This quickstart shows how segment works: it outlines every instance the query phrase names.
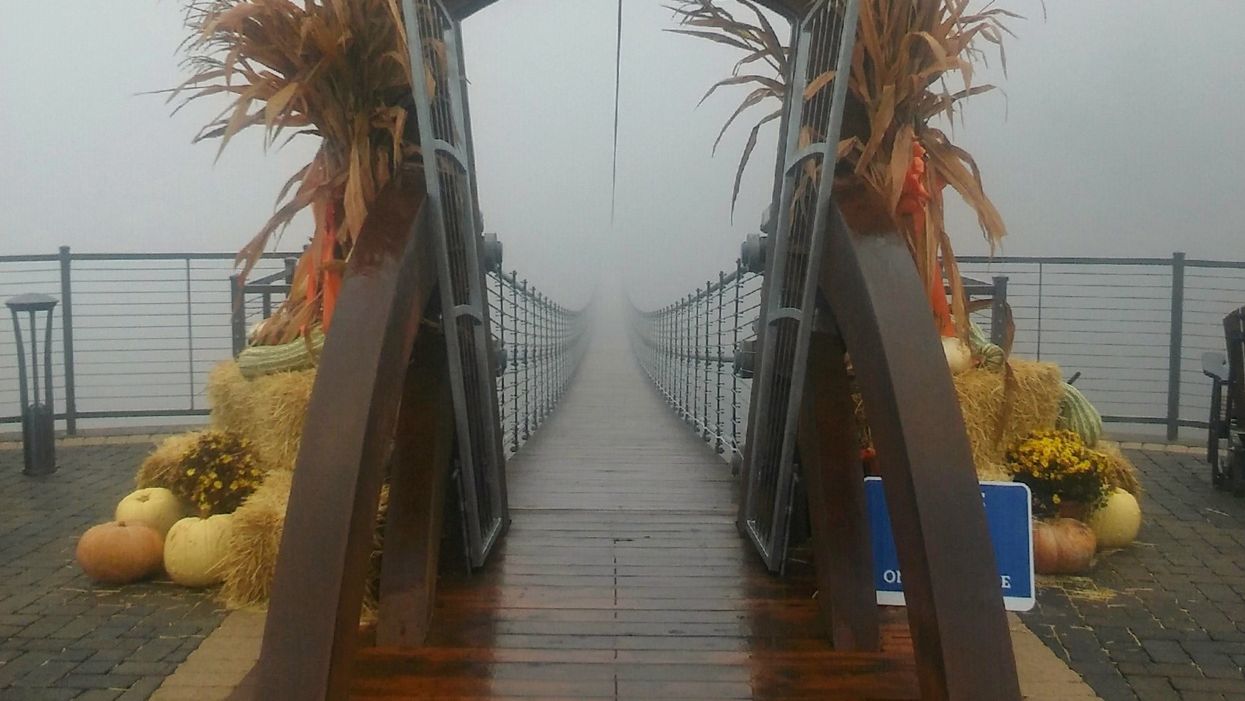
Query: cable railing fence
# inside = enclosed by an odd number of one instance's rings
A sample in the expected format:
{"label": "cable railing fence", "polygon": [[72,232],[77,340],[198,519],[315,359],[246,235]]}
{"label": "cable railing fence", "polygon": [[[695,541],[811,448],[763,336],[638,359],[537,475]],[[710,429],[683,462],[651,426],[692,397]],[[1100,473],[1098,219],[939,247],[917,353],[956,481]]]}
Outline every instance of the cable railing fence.
{"label": "cable railing fence", "polygon": [[1227,313],[1245,303],[1245,261],[1195,260],[1178,252],[1167,258],[965,257],[959,261],[964,273],[1008,276],[1008,298],[1016,327],[1014,354],[1058,363],[1067,375],[1080,374],[1076,384],[1092,400],[1108,422],[1142,428],[1161,425],[1168,440],[1178,439],[1181,428],[1206,428],[1210,401],[1210,381],[1201,372],[1201,354],[1208,351],[1224,352],[1222,320]]}
{"label": "cable railing fence", "polygon": [[[235,309],[229,280],[235,256],[225,253],[146,253],[130,254],[74,253],[62,246],[59,253],[47,255],[0,256],[0,301],[22,293],[43,293],[60,300],[52,316],[53,393],[58,425],[73,434],[81,424],[116,426],[141,420],[145,423],[198,421],[208,413],[203,389],[213,365],[232,354],[231,328],[236,316],[244,327],[263,319],[262,299],[250,295]],[[0,324],[0,426],[19,423],[18,368],[11,324]],[[284,253],[267,254],[256,266],[254,277],[276,274],[285,269]],[[269,298],[269,306],[280,303],[284,295]]]}
{"label": "cable railing fence", "polygon": [[[1177,253],[1170,258],[961,257],[961,274],[993,282],[968,284],[972,295],[1004,297],[1011,307],[1015,330],[1014,356],[1056,362],[1094,402],[1106,421],[1133,431],[1162,426],[1168,440],[1178,440],[1181,428],[1207,428],[1211,383],[1201,372],[1201,353],[1223,350],[1222,316],[1245,303],[1245,262],[1194,260]],[[760,278],[738,267],[668,306],[652,311],[632,310],[633,347],[639,362],[680,417],[721,453],[738,456],[746,425]],[[1000,338],[997,306],[972,315],[975,322],[995,340]]]}
{"label": "cable railing fence", "polygon": [[[249,330],[277,309],[288,293],[295,253],[271,253],[260,261],[244,285],[234,273],[232,253],[156,253],[122,254],[74,253],[64,246],[57,254],[0,256],[0,301],[25,293],[45,293],[60,300],[52,315],[52,387],[58,428],[71,435],[82,428],[203,422],[209,412],[204,389],[213,366],[244,349]],[[488,273],[489,305],[499,353],[498,395],[507,451],[513,454],[549,414],[574,374],[586,344],[588,312],[567,309],[547,298],[515,273]],[[21,421],[17,353],[10,321],[0,322],[0,433],[17,430]]]}
{"label": "cable railing fence", "polygon": [[[63,249],[57,254],[0,256],[0,301],[24,293],[45,293],[60,300],[52,315],[53,390],[59,427],[72,433],[81,426],[113,427],[130,423],[202,421],[208,410],[203,390],[212,367],[242,347],[249,329],[273,311],[287,294],[291,253],[265,256],[245,286],[234,279],[232,253],[86,254]],[[1004,278],[1016,328],[1016,356],[1058,362],[1111,422],[1122,425],[1162,427],[1172,440],[1182,428],[1204,428],[1209,410],[1210,383],[1200,372],[1202,352],[1223,350],[1222,316],[1245,302],[1245,263],[1189,259],[1178,253],[1169,258],[962,257],[960,264],[965,276]],[[737,453],[745,423],[751,381],[735,371],[737,351],[745,358],[759,299],[760,277],[737,266],[666,308],[634,314],[635,343],[642,364],[681,416],[728,458]],[[495,335],[508,361],[498,384],[509,450],[521,445],[548,412],[570,379],[582,350],[587,315],[554,304],[513,273],[490,273],[489,285]],[[17,355],[10,322],[0,323],[0,426],[19,424]],[[989,332],[990,313],[973,317]]]}

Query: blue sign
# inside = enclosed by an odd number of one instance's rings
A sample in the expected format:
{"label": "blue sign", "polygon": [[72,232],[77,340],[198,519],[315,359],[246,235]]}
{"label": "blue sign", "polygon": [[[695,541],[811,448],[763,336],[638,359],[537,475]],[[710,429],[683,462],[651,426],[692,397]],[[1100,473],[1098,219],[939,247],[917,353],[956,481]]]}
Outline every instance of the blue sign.
{"label": "blue sign", "polygon": [[[1014,611],[1028,611],[1035,605],[1034,571],[1032,548],[1031,492],[1026,484],[1012,482],[981,482],[981,492],[998,569],[1005,608]],[[865,484],[871,533],[877,601],[883,605],[904,605],[902,578],[881,478],[868,476]]]}

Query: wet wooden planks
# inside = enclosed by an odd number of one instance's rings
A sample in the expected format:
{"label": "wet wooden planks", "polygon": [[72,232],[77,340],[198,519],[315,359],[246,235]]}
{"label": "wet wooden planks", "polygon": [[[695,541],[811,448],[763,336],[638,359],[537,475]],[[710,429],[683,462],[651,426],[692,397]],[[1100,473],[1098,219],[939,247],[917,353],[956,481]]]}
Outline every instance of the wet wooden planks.
{"label": "wet wooden planks", "polygon": [[369,648],[359,658],[352,693],[355,698],[520,699],[903,699],[917,697],[910,641],[901,614],[887,612],[882,654],[836,654],[821,635],[810,567],[800,567],[784,580],[770,576],[735,528],[734,483],[727,465],[677,420],[637,367],[622,338],[598,337],[557,413],[507,468],[514,523],[500,550],[483,570],[471,575],[450,561],[444,564],[432,632],[425,647],[414,651]]}

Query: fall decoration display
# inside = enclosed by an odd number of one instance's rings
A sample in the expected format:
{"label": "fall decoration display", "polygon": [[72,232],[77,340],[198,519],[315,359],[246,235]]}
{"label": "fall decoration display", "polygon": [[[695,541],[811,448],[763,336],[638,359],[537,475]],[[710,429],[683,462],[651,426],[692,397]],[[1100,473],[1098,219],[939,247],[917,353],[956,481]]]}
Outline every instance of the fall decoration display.
{"label": "fall decoration display", "polygon": [[1006,465],[1006,451],[1034,431],[1054,429],[1058,414],[1063,380],[1057,365],[1012,358],[1007,372],[996,372],[982,368],[971,368],[952,377],[978,476],[982,479],[1010,479],[1010,471]]}
{"label": "fall decoration display", "polygon": [[1137,499],[1127,491],[1117,488],[1110,493],[1103,504],[1091,514],[1088,524],[1096,535],[1098,549],[1122,548],[1127,546],[1135,540],[1141,525],[1141,512]]}
{"label": "fall decoration display", "polygon": [[1080,574],[1088,571],[1092,564],[1097,545],[1094,533],[1087,525],[1078,520],[1069,518],[1058,518],[1050,520],[1036,520],[1033,525],[1033,545],[1035,572],[1039,574]]}
{"label": "fall decoration display", "polygon": [[163,548],[162,536],[154,529],[146,524],[115,521],[94,526],[86,531],[79,540],[75,552],[77,562],[90,579],[103,584],[125,584],[141,580],[155,574],[161,567]]}
{"label": "fall decoration display", "polygon": [[[996,45],[1005,67],[1002,38],[1009,31],[1003,22],[1018,15],[993,5],[971,10],[963,0],[863,0],[859,7],[859,22],[839,144],[835,196],[850,226],[864,234],[878,225],[901,230],[908,238],[915,263],[930,298],[931,310],[941,333],[968,340],[967,302],[944,220],[943,188],[949,184],[977,214],[979,226],[992,247],[1006,234],[1002,217],[984,192],[979,170],[972,157],[930,122],[940,116],[953,123],[963,100],[993,89],[991,85],[972,83],[974,65],[985,58],[982,42]],[[670,31],[734,47],[744,54],[731,75],[710,87],[705,99],[724,86],[743,86],[752,88],[720,131],[715,147],[729,126],[748,109],[771,100],[781,102],[788,92],[789,50],[763,13],[751,0],[739,1],[755,18],[740,19],[713,0],[684,0],[674,8],[681,26]],[[742,174],[755,147],[761,127],[782,117],[780,108],[763,116],[753,127],[737,168],[731,206],[738,197]],[[808,100],[833,82],[833,70],[808,80],[803,97]],[[949,79],[958,75],[963,88],[951,89]],[[945,278],[951,289],[949,306],[943,287]]]}
{"label": "fall decoration display", "polygon": [[118,522],[141,523],[152,527],[163,538],[174,523],[186,516],[186,507],[171,490],[161,487],[153,487],[138,490],[128,495],[119,502],[116,508],[114,520]]}
{"label": "fall decoration display", "polygon": [[164,567],[173,581],[181,585],[191,587],[204,587],[219,583],[222,577],[220,568],[225,556],[230,536],[232,516],[219,514],[204,518],[190,517],[178,521],[169,531],[164,543]]}
{"label": "fall decoration display", "polygon": [[259,462],[265,470],[292,470],[299,447],[304,419],[316,373],[314,369],[265,375],[248,380],[243,376],[237,363],[231,360],[219,363],[209,376],[206,392],[211,405],[211,417],[214,427],[246,436]]}
{"label": "fall decoration display", "polygon": [[230,513],[259,485],[263,473],[255,458],[249,442],[234,433],[211,430],[201,433],[183,457],[171,487],[172,491],[197,509],[201,516]]}
{"label": "fall decoration display", "polygon": [[1066,430],[1036,431],[1008,452],[1007,459],[1015,480],[1027,484],[1032,492],[1035,513],[1045,515],[1057,513],[1072,502],[1092,511],[1104,501],[1110,489],[1103,475],[1107,459],[1105,455],[1087,447],[1077,434]]}
{"label": "fall decoration display", "polygon": [[[302,210],[310,206],[315,224],[310,243],[297,264],[289,297],[271,318],[260,325],[252,340],[258,345],[285,344],[317,325],[329,330],[343,267],[357,241],[369,209],[379,191],[397,175],[404,162],[419,162],[417,130],[410,105],[411,70],[399,3],[392,0],[308,1],[295,3],[284,0],[190,0],[187,15],[186,64],[194,74],[170,92],[169,99],[187,102],[220,95],[231,99],[226,109],[199,132],[195,141],[219,138],[221,151],[239,131],[256,125],[265,129],[267,144],[305,136],[319,137],[321,144],[312,161],[292,176],[280,194],[278,209],[238,255],[244,278],[269,243]],[[429,52],[445,51],[445,46],[430,41]],[[427,76],[429,93],[435,93],[437,85]]]}
{"label": "fall decoration display", "polygon": [[182,461],[185,455],[199,439],[201,431],[193,431],[171,436],[160,443],[157,447],[141,464],[136,476],[136,484],[138,488],[159,487],[171,488],[174,483]]}

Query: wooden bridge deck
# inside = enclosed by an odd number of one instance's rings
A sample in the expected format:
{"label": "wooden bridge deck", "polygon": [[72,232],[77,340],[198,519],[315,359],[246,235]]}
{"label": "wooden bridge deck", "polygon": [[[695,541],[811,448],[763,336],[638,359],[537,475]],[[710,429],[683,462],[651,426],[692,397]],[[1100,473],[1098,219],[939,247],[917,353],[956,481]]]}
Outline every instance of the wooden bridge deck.
{"label": "wooden bridge deck", "polygon": [[445,562],[429,645],[415,652],[372,648],[359,659],[353,693],[356,698],[514,699],[797,699],[916,698],[910,639],[902,616],[888,611],[883,653],[835,654],[822,635],[809,567],[781,579],[770,576],[735,527],[735,490],[729,467],[675,418],[633,360],[624,338],[599,335],[555,415],[507,468],[513,524],[500,549],[481,572],[466,576],[461,565]]}

